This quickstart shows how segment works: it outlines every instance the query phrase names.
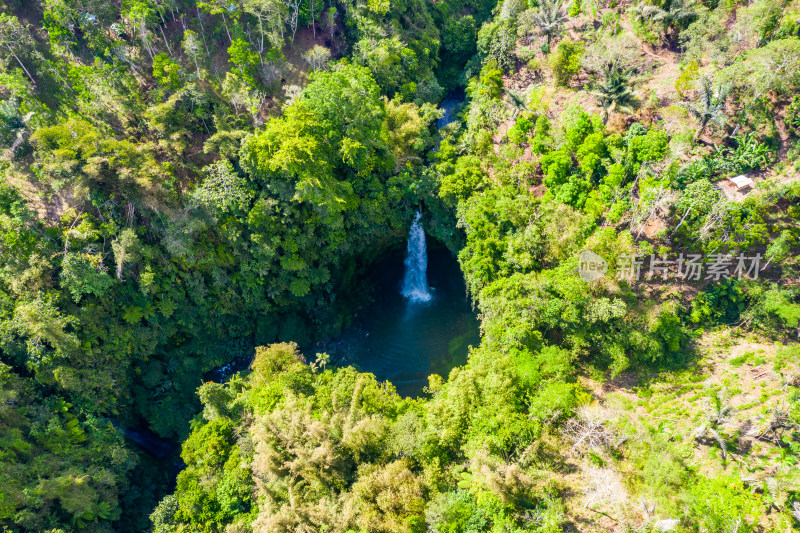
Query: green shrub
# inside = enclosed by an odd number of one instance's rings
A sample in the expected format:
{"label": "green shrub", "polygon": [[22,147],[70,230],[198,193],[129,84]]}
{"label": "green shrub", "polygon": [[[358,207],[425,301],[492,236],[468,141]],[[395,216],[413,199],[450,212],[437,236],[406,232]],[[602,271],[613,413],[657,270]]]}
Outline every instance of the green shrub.
{"label": "green shrub", "polygon": [[735,530],[741,533],[748,533],[756,530],[758,521],[762,514],[762,504],[759,497],[753,492],[745,488],[738,476],[726,476],[722,477],[698,477],[690,490],[689,504],[693,521],[704,531],[718,531]]}
{"label": "green shrub", "polygon": [[585,44],[581,41],[574,41],[568,37],[559,42],[555,52],[550,59],[550,66],[557,85],[568,86],[571,80],[580,69],[581,65],[581,59],[585,49]]}
{"label": "green shrub", "polygon": [[508,129],[507,135],[510,141],[514,144],[520,144],[524,142],[527,136],[534,128],[534,124],[526,117],[522,116],[516,119],[515,125]]}
{"label": "green shrub", "polygon": [[545,174],[544,183],[549,188],[554,189],[566,182],[572,165],[572,160],[570,155],[562,150],[558,150],[549,153],[542,157],[541,163],[543,171]]}

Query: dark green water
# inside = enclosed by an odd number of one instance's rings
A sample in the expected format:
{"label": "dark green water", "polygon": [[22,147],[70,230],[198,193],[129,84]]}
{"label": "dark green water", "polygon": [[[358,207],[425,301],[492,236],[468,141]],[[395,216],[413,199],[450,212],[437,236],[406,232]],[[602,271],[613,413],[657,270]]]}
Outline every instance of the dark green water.
{"label": "dark green water", "polygon": [[428,249],[428,280],[433,298],[426,303],[410,303],[399,293],[404,274],[405,250],[398,250],[374,264],[360,288],[372,300],[356,316],[352,324],[336,339],[327,343],[326,349],[339,364],[352,364],[361,370],[375,374],[378,379],[391,381],[402,396],[418,396],[427,384],[427,377],[434,373],[446,377],[452,368],[466,363],[469,345],[477,346],[480,340],[478,321],[470,306],[463,278],[456,260],[445,248]]}

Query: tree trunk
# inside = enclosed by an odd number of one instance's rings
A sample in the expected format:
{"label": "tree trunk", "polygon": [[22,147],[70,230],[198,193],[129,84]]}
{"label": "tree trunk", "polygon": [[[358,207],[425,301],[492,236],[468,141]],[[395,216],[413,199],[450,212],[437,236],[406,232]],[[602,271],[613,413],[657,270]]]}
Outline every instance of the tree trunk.
{"label": "tree trunk", "polygon": [[227,36],[228,34],[230,44],[232,44],[232,40],[227,23],[226,17],[225,16],[224,11],[220,13],[222,14],[223,22],[226,30]]}
{"label": "tree trunk", "polygon": [[173,56],[172,51],[164,31],[163,26],[160,26],[160,30],[164,41],[170,56]]}
{"label": "tree trunk", "polygon": [[698,141],[705,130],[707,125],[707,123],[701,122],[700,128],[699,128],[694,137],[694,142]]}
{"label": "tree trunk", "polygon": [[201,15],[199,11],[199,8],[196,7],[198,18],[201,28],[201,33],[203,40],[205,49],[206,49],[208,59],[211,60],[210,52],[206,43],[204,25],[203,26]]}
{"label": "tree trunk", "polygon": [[688,208],[679,222],[679,223],[670,235],[670,238],[675,235],[675,234],[682,225],[687,217],[691,210],[691,206],[690,208]]}
{"label": "tree trunk", "polygon": [[263,58],[264,40],[263,21],[261,17],[258,17],[259,19],[260,36],[259,57],[260,63],[263,67]]}
{"label": "tree trunk", "polygon": [[314,15],[315,7],[315,1],[313,0],[309,0],[311,16],[312,24],[312,28],[313,38],[315,41],[316,37],[316,32]]}
{"label": "tree trunk", "polygon": [[37,86],[36,82],[30,73],[22,62],[19,58],[14,52],[9,45],[6,45],[12,55],[16,60],[22,68],[34,86],[35,87]]}

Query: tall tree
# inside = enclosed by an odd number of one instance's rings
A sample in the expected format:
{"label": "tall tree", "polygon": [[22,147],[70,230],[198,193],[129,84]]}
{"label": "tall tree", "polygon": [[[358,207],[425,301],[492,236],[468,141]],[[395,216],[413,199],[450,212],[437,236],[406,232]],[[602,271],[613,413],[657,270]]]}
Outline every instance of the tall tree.
{"label": "tall tree", "polygon": [[198,80],[201,76],[198,59],[202,56],[201,47],[201,42],[196,33],[191,30],[186,30],[184,33],[184,38],[182,42],[182,47],[184,51],[193,61],[195,63]]}
{"label": "tall tree", "polygon": [[267,47],[279,49],[282,47],[284,36],[284,22],[289,14],[289,8],[287,4],[280,0],[242,0],[243,10],[255,17],[258,22],[259,37],[258,52],[260,61],[263,66],[264,61],[263,57]]}
{"label": "tall tree", "polygon": [[230,43],[233,42],[225,14],[226,9],[227,11],[232,6],[236,6],[236,4],[228,0],[205,0],[197,3],[197,7],[206,13],[214,15],[219,14],[222,16],[224,26]]}
{"label": "tall tree", "polygon": [[34,86],[36,86],[36,82],[30,72],[21,59],[20,56],[25,54],[34,48],[35,42],[29,31],[20,22],[15,16],[4,13],[0,13],[0,49],[8,53],[8,56],[13,57],[21,67]]}
{"label": "tall tree", "polygon": [[330,50],[320,45],[315,45],[303,55],[304,59],[308,62],[312,69],[316,71],[324,69],[331,57]]}

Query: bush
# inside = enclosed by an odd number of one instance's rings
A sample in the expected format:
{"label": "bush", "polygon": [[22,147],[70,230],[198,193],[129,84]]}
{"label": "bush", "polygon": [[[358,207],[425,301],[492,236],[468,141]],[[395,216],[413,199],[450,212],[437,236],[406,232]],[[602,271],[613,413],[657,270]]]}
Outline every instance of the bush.
{"label": "bush", "polygon": [[757,284],[746,286],[747,294],[752,302],[742,316],[744,323],[755,329],[760,330],[771,335],[790,333],[796,332],[800,321],[800,304],[796,303],[797,297],[796,291],[790,288],[784,288],[775,284],[768,286]]}
{"label": "bush", "polygon": [[487,531],[490,524],[489,517],[485,510],[481,509],[474,497],[470,492],[463,490],[457,490],[441,494],[429,505],[426,511],[426,522],[429,530],[433,533],[450,533]]}
{"label": "bush", "polygon": [[682,167],[675,178],[679,188],[684,188],[689,184],[702,179],[712,179],[721,175],[732,175],[765,168],[773,161],[773,155],[769,147],[765,143],[759,142],[751,132],[747,134],[739,135],[734,138],[737,144],[736,148],[718,147],[714,154],[692,162]]}
{"label": "bush", "polygon": [[800,96],[795,96],[790,104],[787,108],[785,118],[784,120],[787,127],[793,135],[797,137],[800,136]]}
{"label": "bush", "polygon": [[564,184],[566,181],[572,166],[572,161],[570,155],[562,150],[551,152],[543,157],[541,163],[542,169],[545,174],[544,182],[547,187],[552,189]]}
{"label": "bush", "polygon": [[585,48],[584,43],[580,41],[574,41],[569,38],[565,38],[559,44],[550,60],[550,64],[556,83],[562,86],[568,86],[571,80],[580,69],[582,56]]}
{"label": "bush", "polygon": [[690,492],[690,506],[693,518],[702,530],[718,532],[725,531],[736,531],[740,533],[748,533],[754,531],[758,523],[758,518],[762,515],[760,498],[752,492],[744,488],[741,480],[734,476],[716,478],[698,477]]}
{"label": "bush", "polygon": [[675,88],[678,94],[682,98],[686,98],[688,93],[693,87],[695,82],[698,78],[699,74],[699,65],[697,61],[692,60],[681,69],[681,73],[675,82]]}
{"label": "bush", "polygon": [[749,50],[742,54],[734,64],[721,71],[719,81],[723,83],[730,82],[752,97],[762,97],[769,91],[785,94],[795,90],[800,86],[800,39],[793,37],[773,41],[763,47]]}
{"label": "bush", "polygon": [[510,141],[514,144],[520,144],[526,140],[526,136],[534,129],[534,125],[527,117],[519,117],[514,125],[509,129],[507,134]]}

